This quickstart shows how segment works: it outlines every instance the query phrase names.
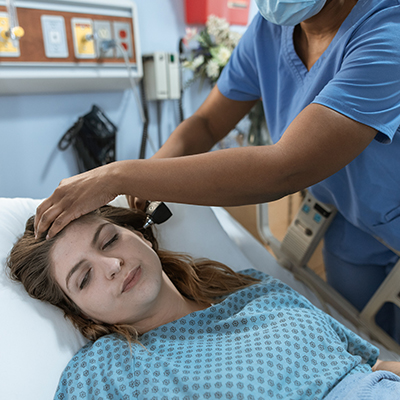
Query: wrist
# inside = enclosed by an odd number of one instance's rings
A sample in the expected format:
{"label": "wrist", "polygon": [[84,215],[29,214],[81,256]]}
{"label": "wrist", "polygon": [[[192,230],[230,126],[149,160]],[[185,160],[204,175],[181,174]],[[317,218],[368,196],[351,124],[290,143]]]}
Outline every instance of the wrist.
{"label": "wrist", "polygon": [[116,196],[126,194],[124,191],[124,187],[122,182],[124,178],[122,175],[123,173],[123,169],[121,165],[122,161],[115,161],[104,166],[105,182],[107,182],[107,186],[110,191]]}
{"label": "wrist", "polygon": [[[135,179],[137,168],[135,165],[136,160],[122,160],[124,161],[119,161],[108,164],[109,168],[107,172],[108,176],[108,181],[113,189],[116,195],[132,195],[130,188],[135,187]],[[130,172],[135,171],[135,174]]]}

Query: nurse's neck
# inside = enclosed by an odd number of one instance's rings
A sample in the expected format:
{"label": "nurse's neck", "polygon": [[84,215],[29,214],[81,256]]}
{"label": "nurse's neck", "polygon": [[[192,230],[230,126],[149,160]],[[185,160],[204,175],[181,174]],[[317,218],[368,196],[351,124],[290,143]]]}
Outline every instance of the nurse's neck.
{"label": "nurse's neck", "polygon": [[327,0],[322,10],[316,15],[304,21],[298,26],[303,33],[307,36],[311,36],[322,37],[326,35],[334,36],[357,2],[357,0]]}
{"label": "nurse's neck", "polygon": [[322,10],[316,15],[302,22],[295,27],[293,38],[294,42],[294,46],[298,55],[308,69],[309,70],[327,48],[336,34],[344,20],[345,20],[357,2],[357,0],[327,0]]}

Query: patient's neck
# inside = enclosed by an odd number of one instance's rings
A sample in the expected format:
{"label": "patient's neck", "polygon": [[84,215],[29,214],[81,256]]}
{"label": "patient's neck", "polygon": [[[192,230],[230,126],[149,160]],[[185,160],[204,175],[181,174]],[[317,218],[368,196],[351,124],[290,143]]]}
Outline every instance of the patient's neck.
{"label": "patient's neck", "polygon": [[170,307],[161,319],[156,318],[146,321],[146,325],[141,326],[136,324],[135,327],[139,333],[141,335],[149,331],[184,317],[190,313],[198,311],[203,310],[211,306],[211,304],[198,303],[194,301],[188,299],[182,298],[186,300],[179,302],[172,305],[172,303]]}
{"label": "patient's neck", "polygon": [[144,319],[133,325],[140,335],[158,327],[179,319],[191,313],[205,309],[212,305],[208,303],[200,303],[189,299],[183,296],[165,274],[165,280],[166,284],[163,288],[157,302],[152,309],[151,313]]}

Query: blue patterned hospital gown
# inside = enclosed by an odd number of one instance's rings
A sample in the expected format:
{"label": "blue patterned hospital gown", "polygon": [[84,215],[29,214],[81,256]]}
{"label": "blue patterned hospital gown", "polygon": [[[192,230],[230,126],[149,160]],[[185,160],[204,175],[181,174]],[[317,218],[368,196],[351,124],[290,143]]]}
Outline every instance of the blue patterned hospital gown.
{"label": "blue patterned hospital gown", "polygon": [[141,336],[140,341],[144,347],[133,344],[131,350],[125,340],[113,335],[105,336],[94,342],[90,342],[77,353],[63,372],[55,399],[114,399],[272,399],[321,399],[347,375],[357,373],[369,373],[378,356],[379,350],[315,307],[307,300],[282,282],[254,270],[244,271],[262,280],[262,282],[234,293],[220,303],[157,328]]}

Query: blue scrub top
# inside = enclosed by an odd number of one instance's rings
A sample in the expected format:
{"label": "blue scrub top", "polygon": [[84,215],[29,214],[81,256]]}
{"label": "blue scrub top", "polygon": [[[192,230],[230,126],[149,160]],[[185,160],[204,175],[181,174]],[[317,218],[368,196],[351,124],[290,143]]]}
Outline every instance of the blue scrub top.
{"label": "blue scrub top", "polygon": [[372,127],[379,131],[375,139],[364,152],[339,172],[310,188],[314,196],[325,203],[334,204],[340,213],[331,226],[325,238],[325,245],[329,251],[346,261],[358,264],[373,263],[385,265],[397,257],[372,236],[380,237],[393,248],[400,248],[400,32],[400,4],[398,0],[359,0],[340,28],[330,45],[309,71],[297,55],[293,42],[294,27],[278,26],[266,21],[259,13],[254,19],[233,53],[218,82],[218,88],[224,96],[234,100],[253,100],[262,98],[268,126],[273,142],[277,142],[295,117],[310,103],[317,103],[333,109],[354,120]]}

